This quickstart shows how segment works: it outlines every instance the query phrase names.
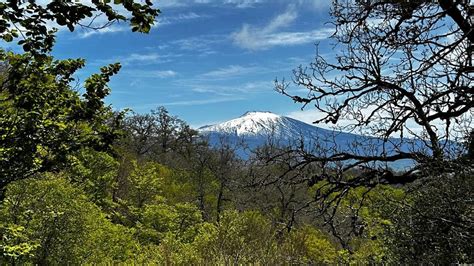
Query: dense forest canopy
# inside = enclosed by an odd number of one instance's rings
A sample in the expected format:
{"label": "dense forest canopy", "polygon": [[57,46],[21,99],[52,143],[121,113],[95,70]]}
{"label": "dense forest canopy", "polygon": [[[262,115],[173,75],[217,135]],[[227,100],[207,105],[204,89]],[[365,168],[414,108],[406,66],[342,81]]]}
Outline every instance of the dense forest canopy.
{"label": "dense forest canopy", "polygon": [[[408,133],[429,147],[428,152],[392,150],[369,156],[335,151],[328,156],[321,156],[316,147],[274,145],[273,141],[253,151],[249,159],[240,158],[236,151],[241,148],[222,139],[219,145],[210,145],[207,139],[162,106],[147,113],[117,112],[103,102],[111,90],[108,84],[112,75],[120,75],[118,63],[103,67],[83,83],[84,95],[76,90],[74,73],[85,65],[84,59],[57,60],[52,56],[57,30],[50,27],[64,27],[71,31],[79,27],[100,28],[121,20],[129,21],[132,31],[148,33],[160,11],[149,1],[93,1],[88,5],[72,1],[51,1],[47,4],[11,0],[0,3],[0,36],[7,42],[17,42],[23,49],[22,54],[0,49],[0,243],[2,264],[265,264],[472,263],[474,259],[473,164],[473,131],[472,127],[473,97],[472,47],[473,25],[469,19],[470,5],[462,1],[332,1],[332,22],[337,30],[333,37],[338,55],[334,62],[319,55],[309,67],[295,70],[295,84],[309,90],[306,95],[293,95],[289,83],[277,81],[277,90],[299,103],[317,108],[326,115],[320,122],[337,122],[345,117],[354,120],[353,128],[359,128],[387,142],[394,133],[404,137]],[[411,171],[400,173],[370,162],[386,162],[401,159],[412,159],[417,163]],[[85,23],[101,13],[108,18],[104,25]],[[449,153],[444,149],[451,144],[462,148],[460,153]],[[419,133],[409,129],[412,122],[424,128]]]}

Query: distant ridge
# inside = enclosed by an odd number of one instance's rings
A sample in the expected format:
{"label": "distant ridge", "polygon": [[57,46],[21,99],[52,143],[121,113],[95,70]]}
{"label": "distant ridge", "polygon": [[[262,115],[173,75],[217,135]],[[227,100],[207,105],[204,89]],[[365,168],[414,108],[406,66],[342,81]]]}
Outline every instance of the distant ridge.
{"label": "distant ridge", "polygon": [[[390,143],[385,143],[381,140],[376,138],[349,133],[330,130],[317,127],[295,119],[279,115],[266,111],[247,111],[242,116],[217,124],[200,127],[198,130],[200,134],[208,138],[211,145],[216,146],[221,145],[222,138],[228,142],[235,143],[242,141],[250,148],[255,148],[265,144],[270,139],[277,140],[279,144],[292,144],[297,143],[302,140],[308,148],[317,145],[322,150],[326,152],[343,151],[367,155],[368,154],[379,154],[383,152],[384,147],[386,151],[390,151],[396,148],[403,151],[422,150],[425,144],[421,141],[406,139],[390,139]],[[401,160],[388,165],[393,168],[400,169],[405,169],[413,166],[413,161],[407,160]],[[246,158],[250,155],[248,151],[239,150],[238,152],[241,157]]]}
{"label": "distant ridge", "polygon": [[319,128],[308,124],[298,120],[283,116],[278,115],[267,111],[248,111],[239,117],[219,124],[204,126],[198,129],[202,133],[216,132],[218,133],[233,134],[240,137],[250,137],[267,136],[271,135],[281,139],[293,139],[296,137],[304,136],[308,138],[325,133],[330,135],[334,131]]}

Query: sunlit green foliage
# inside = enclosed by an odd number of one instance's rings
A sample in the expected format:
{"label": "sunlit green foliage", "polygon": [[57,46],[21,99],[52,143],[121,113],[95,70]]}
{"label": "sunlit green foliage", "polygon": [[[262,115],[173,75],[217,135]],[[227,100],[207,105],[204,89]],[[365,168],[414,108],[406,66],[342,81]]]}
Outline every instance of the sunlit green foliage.
{"label": "sunlit green foliage", "polygon": [[107,220],[98,207],[88,201],[87,196],[80,190],[73,187],[64,177],[51,175],[47,178],[39,180],[32,180],[18,181],[10,185],[0,213],[0,218],[3,230],[9,237],[2,237],[2,246],[4,251],[2,260],[10,262],[44,264],[74,264],[110,261],[120,261],[132,255],[137,247],[137,243],[133,240],[129,229],[122,226],[113,224]]}
{"label": "sunlit green foliage", "polygon": [[184,243],[189,243],[193,241],[198,232],[198,228],[202,222],[201,214],[197,207],[189,203],[183,204],[179,203],[175,205],[168,205],[164,203],[146,205],[144,208],[138,225],[138,231],[137,233],[142,242],[149,242],[159,244],[166,238],[172,238]]}
{"label": "sunlit green foliage", "polygon": [[144,207],[145,204],[153,202],[153,201],[157,195],[161,194],[162,188],[163,179],[167,178],[171,175],[171,171],[164,166],[160,164],[153,162],[138,163],[137,161],[132,161],[133,169],[128,178],[129,182],[129,193],[127,198],[132,206],[140,208]]}
{"label": "sunlit green foliage", "polygon": [[240,213],[236,211],[228,211],[223,213],[220,224],[204,224],[196,240],[196,245],[199,252],[203,257],[205,263],[217,262],[227,264],[258,263],[256,262],[266,263],[271,262],[276,248],[275,237],[276,232],[270,225],[270,221],[258,212],[249,211]]}
{"label": "sunlit green foliage", "polygon": [[329,240],[328,236],[323,233],[314,227],[306,225],[294,230],[289,233],[282,246],[282,255],[286,262],[293,264],[331,264],[337,262],[338,256],[336,246]]}
{"label": "sunlit green foliage", "polygon": [[68,157],[84,147],[89,147],[95,149],[108,149],[118,136],[118,132],[113,125],[110,107],[106,106],[102,99],[110,93],[107,83],[114,74],[120,69],[120,65],[116,64],[101,68],[101,73],[92,75],[85,83],[85,93],[82,97],[71,87],[72,75],[85,64],[83,59],[58,61],[49,56],[45,56],[39,59],[34,59],[28,54],[20,55],[0,50],[0,62],[6,63],[0,89],[0,192],[10,181],[26,178],[42,172],[60,169],[67,165]]}
{"label": "sunlit green foliage", "polygon": [[35,250],[41,245],[35,240],[31,240],[29,239],[24,226],[9,223],[3,224],[2,222],[1,227],[1,231],[2,239],[1,248],[3,252],[3,257],[2,261],[6,263],[14,263],[14,261],[31,259],[34,255]]}
{"label": "sunlit green foliage", "polygon": [[[122,161],[129,166],[126,172],[121,173],[116,160],[106,153],[84,150],[75,155],[73,166],[63,174],[47,174],[47,178],[29,179],[14,182],[10,185],[1,209],[0,231],[2,235],[3,262],[50,264],[63,263],[77,264],[82,263],[172,264],[336,264],[395,263],[399,261],[418,261],[409,253],[417,250],[405,250],[403,245],[413,245],[413,235],[423,236],[419,249],[424,250],[422,245],[433,244],[428,237],[438,241],[440,250],[445,250],[442,239],[435,236],[437,226],[431,227],[409,210],[414,207],[419,209],[432,203],[423,200],[448,194],[454,199],[469,190],[469,179],[464,175],[460,175],[459,185],[448,189],[444,186],[433,187],[438,193],[420,195],[414,198],[401,189],[388,186],[377,186],[373,188],[355,188],[344,196],[334,214],[337,238],[312,216],[300,217],[291,228],[275,219],[272,212],[247,210],[237,211],[229,205],[223,212],[219,221],[205,221],[195,195],[188,195],[179,190],[180,185],[192,194],[196,183],[186,171],[173,169],[152,161]],[[461,212],[460,217],[469,217],[466,205],[461,204],[455,208]],[[452,227],[445,239],[453,239],[452,234],[461,232],[458,227]],[[402,223],[410,220],[416,223],[416,231]],[[460,252],[458,258],[469,260],[467,253]],[[440,258],[426,254],[425,262]],[[120,174],[128,182],[115,182]],[[436,216],[427,209],[423,215]],[[303,219],[315,223],[300,223]],[[406,204],[407,208],[399,209],[401,204]],[[120,190],[120,194],[113,193]]]}
{"label": "sunlit green foliage", "polygon": [[71,156],[70,161],[71,166],[67,169],[67,175],[74,184],[82,188],[86,194],[90,197],[90,200],[99,206],[104,209],[111,209],[113,204],[113,194],[117,187],[118,186],[116,176],[117,178],[119,164],[109,153],[95,151],[91,149],[85,149],[78,152],[75,156]]}
{"label": "sunlit green foliage", "polygon": [[173,237],[173,234],[168,234],[159,245],[144,245],[136,255],[128,260],[125,264],[130,265],[130,264],[163,265],[198,265],[201,260],[196,250],[192,244],[184,243]]}
{"label": "sunlit green foliage", "polygon": [[[98,13],[105,14],[109,23],[128,20],[132,30],[147,33],[160,11],[152,6],[151,1],[116,0],[94,1],[85,6],[77,1],[51,1],[41,4],[36,1],[1,1],[0,6],[0,39],[10,42],[19,37],[19,28],[24,32],[18,42],[26,53],[18,54],[0,49],[0,251],[0,264],[52,265],[113,264],[176,265],[239,264],[400,264],[433,264],[474,263],[472,190],[473,192],[472,151],[462,159],[462,167],[450,167],[456,171],[422,173],[419,184],[397,188],[370,183],[332,190],[353,177],[348,173],[335,182],[329,179],[317,183],[313,176],[320,171],[318,164],[312,164],[304,171],[294,171],[287,163],[298,159],[288,155],[282,162],[259,162],[252,168],[237,159],[231,147],[211,148],[191,127],[161,106],[149,114],[131,114],[123,120],[123,113],[115,113],[103,101],[110,91],[107,84],[120,68],[119,64],[107,65],[75,88],[73,75],[86,64],[83,59],[55,60],[51,55],[57,29],[49,29],[48,23],[74,30],[83,19],[92,19]],[[444,171],[443,166],[433,162],[434,169]],[[119,7],[130,17],[118,12]],[[471,131],[469,147],[473,147]],[[327,195],[313,201],[314,196]]]}
{"label": "sunlit green foliage", "polygon": [[[90,76],[83,84],[84,94],[79,95],[80,87],[73,87],[74,73],[85,65],[85,60],[79,59],[55,60],[51,55],[58,29],[49,26],[67,27],[71,32],[88,18],[93,19],[103,13],[107,18],[106,25],[115,21],[129,21],[132,31],[148,33],[160,11],[152,6],[151,1],[141,2],[116,0],[112,5],[110,1],[93,1],[89,6],[77,1],[1,1],[0,6],[0,38],[9,43],[19,36],[17,45],[21,45],[25,53],[17,54],[0,49],[0,198],[2,198],[5,187],[12,181],[30,177],[38,173],[49,171],[56,171],[64,167],[70,155],[85,147],[96,149],[106,149],[116,140],[117,134],[110,108],[104,104],[104,99],[109,93],[108,83],[112,75],[116,74],[121,66],[117,63],[101,68],[101,73]],[[121,6],[126,14],[117,11]],[[125,14],[131,15],[128,19]]]}

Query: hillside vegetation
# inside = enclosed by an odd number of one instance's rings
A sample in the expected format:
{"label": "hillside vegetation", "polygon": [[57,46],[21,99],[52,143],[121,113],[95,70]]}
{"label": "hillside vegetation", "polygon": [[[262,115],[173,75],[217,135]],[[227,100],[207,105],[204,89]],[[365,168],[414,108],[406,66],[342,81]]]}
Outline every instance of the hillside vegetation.
{"label": "hillside vegetation", "polygon": [[[105,66],[78,85],[74,74],[86,65],[83,59],[58,60],[52,54],[58,26],[73,32],[78,27],[92,27],[81,22],[103,13],[108,22],[127,22],[133,32],[149,33],[160,11],[148,0],[92,1],[87,5],[72,1],[8,1],[0,2],[0,37],[6,42],[17,42],[16,52],[0,48],[0,248],[0,265],[155,264],[159,265],[216,264],[468,264],[474,262],[474,211],[472,199],[474,185],[473,75],[466,56],[471,56],[474,34],[472,23],[466,19],[470,6],[459,1],[386,1],[370,3],[349,0],[333,1],[332,15],[338,31],[333,37],[345,50],[331,63],[318,55],[309,67],[295,70],[294,82],[310,92],[293,96],[286,81],[276,82],[276,90],[304,106],[310,104],[325,115],[318,121],[336,123],[342,119],[353,119],[355,126],[384,141],[382,147],[364,147],[365,154],[358,154],[356,149],[343,151],[325,150],[317,143],[295,143],[291,146],[280,145],[270,139],[244,159],[236,153],[245,143],[220,141],[219,145],[211,145],[184,121],[172,115],[163,106],[142,115],[129,111],[115,111],[103,101],[110,92],[109,81],[121,68],[119,63]],[[426,144],[427,151],[403,150],[396,146],[386,146],[392,135],[411,131],[407,121],[413,121],[423,129],[415,138]],[[414,161],[414,167],[407,172],[381,167],[405,158]],[[453,141],[463,150],[455,156],[447,156],[444,147]],[[412,53],[418,46],[428,48],[419,56]],[[438,23],[447,18],[453,19],[449,27]],[[404,56],[403,60],[389,60],[391,55]],[[445,122],[441,130],[436,123]]]}

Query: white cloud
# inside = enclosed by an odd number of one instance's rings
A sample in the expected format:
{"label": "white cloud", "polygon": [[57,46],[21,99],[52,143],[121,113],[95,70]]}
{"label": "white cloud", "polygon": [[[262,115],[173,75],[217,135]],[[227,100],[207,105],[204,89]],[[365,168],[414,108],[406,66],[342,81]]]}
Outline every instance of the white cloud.
{"label": "white cloud", "polygon": [[178,106],[199,105],[204,105],[209,104],[226,102],[243,100],[243,98],[235,97],[226,97],[222,98],[205,99],[189,100],[179,101],[169,102],[165,102],[153,104],[149,104],[145,106]]}
{"label": "white cloud", "polygon": [[253,73],[259,70],[259,68],[254,66],[248,66],[248,67],[237,65],[229,65],[229,66],[217,69],[217,70],[210,71],[201,75],[201,77],[208,78],[215,78],[219,79],[224,78],[224,79],[247,74],[252,73]]}
{"label": "white cloud", "polygon": [[180,50],[192,52],[195,55],[207,55],[216,53],[215,48],[214,50],[214,45],[221,43],[225,41],[225,36],[212,34],[213,35],[204,35],[177,40],[170,42],[170,46],[179,48]]}
{"label": "white cloud", "polygon": [[[301,121],[302,121],[309,124],[313,124],[313,122],[324,117],[323,113],[315,109],[306,109],[308,110],[303,110],[293,111],[286,114],[284,115]],[[330,128],[331,127],[324,124],[317,124],[317,126],[326,128]]]}
{"label": "white cloud", "polygon": [[201,15],[194,12],[190,12],[181,14],[179,14],[175,16],[168,16],[165,14],[159,16],[158,18],[158,22],[154,26],[158,27],[163,26],[169,25],[186,21],[194,20],[199,19],[208,18],[211,16],[205,15]]}
{"label": "white cloud", "polygon": [[[355,123],[354,120],[346,119],[340,119],[337,124],[327,123],[322,122],[317,124],[313,123],[317,120],[324,118],[326,114],[314,108],[308,107],[308,109],[304,110],[293,111],[286,114],[286,116],[302,121],[309,124],[312,124],[318,127],[335,130],[341,130],[346,131],[349,127]],[[362,110],[363,114],[367,115],[376,108],[372,107]],[[357,132],[360,133],[365,133],[363,132]]]}
{"label": "white cloud", "polygon": [[201,18],[205,17],[209,17],[208,16],[200,15],[194,12],[190,12],[185,14],[180,14],[174,17],[173,18],[173,19],[178,20],[189,20]]}
{"label": "white cloud", "polygon": [[171,78],[176,76],[179,74],[175,71],[171,70],[148,70],[138,69],[130,70],[126,69],[128,70],[123,71],[123,74],[127,74],[126,75],[136,79],[153,78]]}
{"label": "white cloud", "polygon": [[[372,135],[373,131],[368,127],[362,127],[354,128],[356,121],[349,118],[340,119],[337,124],[327,123],[322,122],[317,124],[312,123],[315,121],[324,118],[326,115],[320,111],[314,108],[308,107],[308,109],[289,112],[284,115],[319,127],[329,129],[347,131],[352,131],[358,134]],[[413,137],[420,138],[427,138],[424,128],[417,123],[413,119],[409,119],[405,122],[404,129],[404,137],[413,138]],[[445,121],[437,120],[430,122],[439,136],[443,135],[446,125]],[[390,117],[387,112],[387,111],[383,110],[378,112],[373,119],[374,124],[383,123],[380,121],[388,117]],[[472,128],[474,114],[474,110],[471,114],[467,114],[463,116],[466,123],[463,128]],[[455,125],[451,127],[450,138],[453,140],[459,137],[459,132],[466,133],[458,129],[462,127]],[[360,110],[363,117],[368,117],[377,107],[372,105],[367,108]],[[401,137],[400,132],[392,133],[391,137]]]}
{"label": "white cloud", "polygon": [[224,4],[231,5],[238,8],[247,8],[252,7],[256,4],[265,1],[263,0],[162,0],[158,2],[158,7],[161,8],[177,8],[182,7],[199,4],[207,4],[220,5]]}
{"label": "white cloud", "polygon": [[162,78],[167,78],[176,76],[178,74],[175,71],[171,70],[166,70],[162,71],[157,71],[155,72],[157,77]]}
{"label": "white cloud", "polygon": [[252,82],[249,82],[236,86],[208,85],[210,84],[190,84],[186,86],[191,87],[192,91],[200,93],[209,93],[222,96],[232,96],[247,95],[252,93],[271,92],[273,89],[273,82],[267,81],[256,81]]}
{"label": "white cloud", "polygon": [[[258,4],[267,3],[273,4],[276,2],[278,2],[286,4],[291,1],[285,0],[277,0],[279,1],[271,0],[162,0],[157,3],[158,8],[176,8],[200,4],[223,5],[223,4],[232,6],[238,8],[250,8],[254,7]],[[325,9],[330,6],[332,2],[329,0],[291,0],[292,4],[298,5],[300,7],[307,9],[309,8],[318,10]]]}
{"label": "white cloud", "polygon": [[188,5],[189,4],[188,2],[190,1],[176,0],[161,0],[159,4],[159,8],[167,8],[180,7]]}
{"label": "white cloud", "polygon": [[333,1],[327,0],[296,0],[297,4],[303,8],[312,8],[315,10],[327,10],[327,8],[331,6],[332,2]]}
{"label": "white cloud", "polygon": [[262,0],[225,0],[224,3],[229,4],[235,5],[235,7],[240,8],[246,8],[253,7],[254,5],[262,2]]}
{"label": "white cloud", "polygon": [[189,6],[199,4],[209,4],[215,1],[211,0],[161,0],[159,1],[155,1],[157,2],[156,6],[159,8],[165,9],[168,8],[177,8]]}
{"label": "white cloud", "polygon": [[259,92],[272,92],[274,89],[274,82],[272,81],[258,81],[254,82],[249,82],[245,84],[236,90],[246,93]]}
{"label": "white cloud", "polygon": [[298,16],[298,15],[294,7],[290,6],[285,13],[283,13],[277,16],[271,20],[269,24],[260,30],[261,33],[268,34],[280,29],[280,28],[288,26],[290,24],[295,21]]}
{"label": "white cloud", "polygon": [[304,44],[328,38],[334,30],[330,29],[323,29],[307,31],[293,32],[278,32],[278,30],[288,26],[295,21],[298,15],[294,7],[290,6],[286,12],[275,17],[264,27],[257,27],[246,24],[242,26],[241,30],[234,32],[231,36],[235,44],[243,48],[251,50],[262,50],[277,46],[287,46]]}
{"label": "white cloud", "polygon": [[126,71],[127,74],[132,75],[137,78],[170,78],[174,77],[179,74],[178,73],[172,70],[150,70],[152,71],[146,70],[136,70],[132,71]]}
{"label": "white cloud", "polygon": [[234,43],[243,48],[251,50],[262,50],[270,48],[276,46],[289,46],[305,44],[317,41],[326,39],[333,33],[333,29],[326,29],[316,30],[301,32],[286,32],[267,34],[262,34],[258,32],[251,30],[246,24],[240,32],[233,34]]}
{"label": "white cloud", "polygon": [[105,59],[100,59],[93,61],[93,64],[97,64],[101,65],[115,62],[119,62],[124,66],[132,64],[147,65],[159,64],[171,62],[175,58],[182,56],[181,54],[164,54],[152,52],[153,53],[145,53],[141,54],[137,53],[133,53],[128,55],[122,55],[111,58]]}
{"label": "white cloud", "polygon": [[133,53],[128,56],[123,61],[130,63],[131,62],[144,62],[155,61],[160,59],[160,55],[156,53],[142,54]]}
{"label": "white cloud", "polygon": [[95,30],[93,29],[84,29],[78,33],[78,37],[84,39],[84,38],[88,38],[95,35],[101,35],[111,33],[124,32],[129,30],[129,27],[125,25],[113,24],[113,25],[103,28]]}

